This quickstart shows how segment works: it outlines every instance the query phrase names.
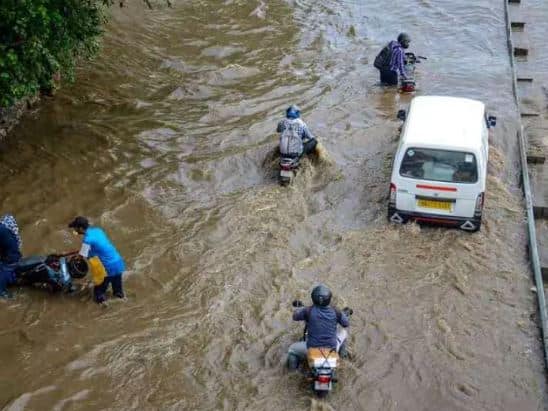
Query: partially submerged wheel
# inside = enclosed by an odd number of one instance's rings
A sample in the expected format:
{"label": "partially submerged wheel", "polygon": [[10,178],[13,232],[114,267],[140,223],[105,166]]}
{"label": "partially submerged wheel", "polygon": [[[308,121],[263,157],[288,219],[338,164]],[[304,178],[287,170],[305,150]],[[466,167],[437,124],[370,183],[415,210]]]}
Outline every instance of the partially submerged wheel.
{"label": "partially submerged wheel", "polygon": [[389,221],[396,224],[404,224],[407,222],[407,218],[399,214],[396,209],[389,208],[387,216]]}
{"label": "partially submerged wheel", "polygon": [[479,231],[481,227],[481,217],[478,221],[470,222],[472,221],[467,221],[458,227],[462,230],[467,231],[473,233]]}
{"label": "partially submerged wheel", "polygon": [[288,186],[290,184],[291,180],[290,178],[286,177],[280,177],[279,182],[281,186]]}
{"label": "partially submerged wheel", "polygon": [[322,390],[315,390],[315,393],[318,398],[326,398],[329,392],[330,391]]}
{"label": "partially submerged wheel", "polygon": [[87,275],[89,268],[86,259],[78,255],[71,258],[68,262],[68,269],[71,277],[77,279],[83,278]]}

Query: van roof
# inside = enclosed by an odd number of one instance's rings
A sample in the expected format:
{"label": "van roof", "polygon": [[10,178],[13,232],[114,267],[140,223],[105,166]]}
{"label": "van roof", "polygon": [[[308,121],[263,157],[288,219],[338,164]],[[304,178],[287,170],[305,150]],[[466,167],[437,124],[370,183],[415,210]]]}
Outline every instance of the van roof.
{"label": "van roof", "polygon": [[442,149],[463,150],[477,150],[481,149],[485,107],[482,102],[466,98],[442,96],[420,96],[414,98],[411,103],[404,130],[403,141],[407,146],[425,147]]}

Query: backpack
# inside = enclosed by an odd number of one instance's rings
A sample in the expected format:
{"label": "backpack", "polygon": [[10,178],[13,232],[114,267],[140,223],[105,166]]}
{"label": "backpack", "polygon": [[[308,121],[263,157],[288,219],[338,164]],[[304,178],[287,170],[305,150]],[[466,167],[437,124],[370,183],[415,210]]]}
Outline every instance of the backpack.
{"label": "backpack", "polygon": [[389,69],[392,55],[392,51],[390,47],[390,43],[382,49],[376,57],[374,61],[374,67],[378,69],[379,70],[384,70]]}
{"label": "backpack", "polygon": [[282,155],[293,154],[301,155],[303,152],[303,143],[302,138],[300,134],[298,125],[296,121],[288,121],[285,128],[281,133],[280,138],[280,143],[279,150]]}

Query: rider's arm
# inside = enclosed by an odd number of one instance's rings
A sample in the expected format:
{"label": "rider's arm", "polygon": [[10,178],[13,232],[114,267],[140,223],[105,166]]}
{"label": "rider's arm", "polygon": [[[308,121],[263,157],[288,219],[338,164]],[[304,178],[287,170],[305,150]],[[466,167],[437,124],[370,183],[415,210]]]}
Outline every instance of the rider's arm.
{"label": "rider's arm", "polygon": [[296,321],[306,321],[307,319],[307,308],[305,307],[303,308],[301,308],[294,310],[293,315],[293,320]]}
{"label": "rider's arm", "polygon": [[396,64],[397,70],[402,77],[406,78],[405,68],[404,63],[404,51],[399,47],[398,47],[394,49],[395,54]]}
{"label": "rider's arm", "polygon": [[339,311],[337,308],[336,310],[337,318],[337,322],[343,327],[348,327],[349,325],[349,320],[348,315],[343,311]]}
{"label": "rider's arm", "polygon": [[91,237],[87,232],[84,236],[79,254],[80,255],[85,258],[89,258],[93,256],[92,253],[92,248],[93,244],[92,243],[93,241]]}
{"label": "rider's arm", "polygon": [[314,137],[307,126],[306,123],[303,122],[303,126],[302,137],[303,140],[308,140],[314,138]]}
{"label": "rider's arm", "polygon": [[283,120],[279,122],[277,126],[277,132],[280,133],[285,129],[284,122]]}
{"label": "rider's arm", "polygon": [[85,258],[88,258],[90,253],[91,247],[90,245],[86,243],[82,243],[82,245],[79,252],[79,255]]}

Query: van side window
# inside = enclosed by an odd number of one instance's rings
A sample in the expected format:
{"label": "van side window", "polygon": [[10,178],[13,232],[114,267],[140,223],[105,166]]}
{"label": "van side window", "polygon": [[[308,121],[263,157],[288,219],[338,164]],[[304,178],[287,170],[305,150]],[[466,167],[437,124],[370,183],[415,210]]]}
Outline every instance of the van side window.
{"label": "van side window", "polygon": [[465,152],[419,148],[408,148],[405,154],[400,167],[400,174],[402,177],[443,182],[458,183],[474,183],[478,181],[478,172],[476,159],[474,154]]}

